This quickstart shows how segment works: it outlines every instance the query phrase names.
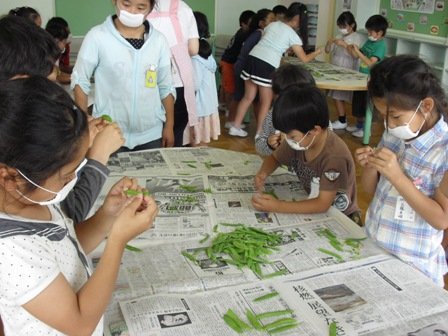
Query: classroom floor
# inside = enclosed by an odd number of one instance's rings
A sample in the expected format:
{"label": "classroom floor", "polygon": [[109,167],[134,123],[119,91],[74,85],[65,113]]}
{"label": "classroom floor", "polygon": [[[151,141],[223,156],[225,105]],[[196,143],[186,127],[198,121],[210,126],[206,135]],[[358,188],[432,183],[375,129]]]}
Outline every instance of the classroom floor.
{"label": "classroom floor", "polygon": [[[210,147],[214,147],[254,154],[256,154],[254,145],[255,127],[254,116],[251,114],[251,121],[247,128],[249,136],[245,138],[234,137],[228,135],[228,131],[223,127],[226,120],[223,112],[220,116],[221,122],[221,135],[218,141],[213,141],[210,145]],[[362,211],[363,222],[364,220],[366,211],[371,200],[371,196],[362,190],[361,183],[361,167],[356,163],[356,171],[358,198],[358,204]],[[344,130],[337,130],[336,132],[346,143],[353,154],[356,149],[362,146],[362,139],[353,137],[352,135]],[[383,122],[374,116],[374,119],[372,123],[372,134],[370,140],[370,146],[376,146],[380,139],[384,129]],[[330,110],[330,120],[334,120],[337,119],[337,114],[333,103],[331,99],[328,99],[328,102]],[[349,125],[354,124],[354,119],[348,114],[348,121]],[[445,289],[448,289],[448,272],[445,278]],[[350,115],[351,106],[347,104],[346,110]]]}

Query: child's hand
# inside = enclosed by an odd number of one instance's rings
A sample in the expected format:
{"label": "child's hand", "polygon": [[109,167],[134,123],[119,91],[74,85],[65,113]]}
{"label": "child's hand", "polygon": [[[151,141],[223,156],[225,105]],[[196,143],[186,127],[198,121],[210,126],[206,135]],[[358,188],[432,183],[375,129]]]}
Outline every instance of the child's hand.
{"label": "child's hand", "polygon": [[275,150],[280,144],[282,139],[281,138],[281,133],[278,131],[277,131],[273,134],[269,135],[267,142],[270,147]]}
{"label": "child's hand", "polygon": [[255,187],[258,192],[263,192],[264,190],[265,181],[267,177],[267,175],[266,174],[262,172],[258,172],[254,179],[254,181]]}
{"label": "child's hand", "polygon": [[335,39],[334,42],[335,45],[340,46],[344,46],[345,44],[345,42],[341,39]]}
{"label": "child's hand", "polygon": [[401,168],[397,160],[396,154],[389,149],[383,147],[376,150],[373,155],[369,155],[368,162],[369,166],[375,168],[379,173],[385,177],[390,181],[394,180],[396,181],[403,173]]}
{"label": "child's hand", "polygon": [[260,211],[273,212],[278,208],[277,204],[279,201],[271,195],[260,192],[257,192],[252,198],[252,204],[255,209]]}
{"label": "child's hand", "polygon": [[139,187],[135,178],[123,177],[112,187],[106,197],[102,206],[102,210],[104,215],[110,216],[117,217],[125,207],[129,201],[129,197],[125,194],[127,190],[139,190],[143,189]]}
{"label": "child's hand", "polygon": [[355,154],[356,161],[357,161],[360,166],[364,168],[368,166],[370,156],[374,155],[374,150],[370,146],[366,146],[361,148],[356,149]]}
{"label": "child's hand", "polygon": [[106,165],[110,155],[116,151],[124,144],[125,140],[121,131],[117,123],[113,122],[106,122],[100,118],[98,118],[102,120],[99,124],[101,128],[96,135],[91,147],[88,152],[87,157],[94,159]]}
{"label": "child's hand", "polygon": [[108,239],[116,239],[120,241],[124,248],[127,242],[128,242],[151,227],[158,213],[158,208],[153,198],[140,193],[136,196],[130,197],[121,213],[118,216],[114,223]]}

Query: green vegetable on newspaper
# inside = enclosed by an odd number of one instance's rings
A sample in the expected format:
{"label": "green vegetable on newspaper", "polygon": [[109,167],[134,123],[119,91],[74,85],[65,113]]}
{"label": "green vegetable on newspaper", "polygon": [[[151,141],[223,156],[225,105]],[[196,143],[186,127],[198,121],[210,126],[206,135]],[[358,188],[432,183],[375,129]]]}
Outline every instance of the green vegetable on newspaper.
{"label": "green vegetable on newspaper", "polygon": [[141,249],[131,245],[127,244],[125,247],[125,249],[126,249],[133,252],[142,252],[142,250]]}
{"label": "green vegetable on newspaper", "polygon": [[129,197],[137,196],[141,194],[144,196],[148,196],[150,195],[149,191],[138,190],[130,189],[129,189],[124,191],[125,195]]}

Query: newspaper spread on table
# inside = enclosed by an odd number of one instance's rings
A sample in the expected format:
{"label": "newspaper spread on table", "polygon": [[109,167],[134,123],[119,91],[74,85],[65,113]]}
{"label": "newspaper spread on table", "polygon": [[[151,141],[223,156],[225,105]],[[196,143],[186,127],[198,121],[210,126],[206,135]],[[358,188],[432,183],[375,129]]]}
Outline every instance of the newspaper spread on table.
{"label": "newspaper spread on table", "polygon": [[[236,335],[235,331],[223,321],[223,316],[229,308],[247,323],[247,309],[256,314],[268,311],[292,309],[290,315],[264,319],[260,323],[268,326],[283,318],[289,321],[296,320],[297,326],[279,333],[283,335],[328,335],[330,322],[336,322],[337,335],[431,335],[429,330],[448,330],[448,300],[446,292],[436,287],[415,269],[391,257],[365,238],[363,231],[340,212],[332,208],[325,214],[301,215],[268,213],[255,210],[250,203],[256,192],[253,181],[261,162],[258,156],[216,149],[193,148],[183,149],[155,150],[121,154],[110,162],[111,176],[106,183],[94,208],[99,207],[110,187],[124,175],[133,176],[151,192],[159,207],[159,214],[152,228],[129,244],[141,248],[141,252],[125,251],[112,301],[105,315],[105,335]],[[277,274],[280,270],[282,275],[266,281],[246,267],[239,268],[225,262],[224,256],[212,261],[204,250],[220,232],[230,232],[243,225],[279,234],[282,238],[278,249],[266,258],[270,261],[261,267],[261,275]],[[294,200],[308,198],[307,194],[299,186],[296,175],[281,168],[266,181],[265,192],[281,199]],[[278,297],[254,304],[253,297],[277,290]],[[246,330],[245,335],[267,335],[265,330]],[[188,259],[188,255],[194,255],[195,260]]]}

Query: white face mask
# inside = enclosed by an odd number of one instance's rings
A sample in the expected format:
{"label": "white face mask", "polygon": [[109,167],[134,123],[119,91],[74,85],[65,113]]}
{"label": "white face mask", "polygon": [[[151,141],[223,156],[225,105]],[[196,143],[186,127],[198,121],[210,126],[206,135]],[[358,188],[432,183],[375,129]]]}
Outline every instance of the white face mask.
{"label": "white face mask", "polygon": [[[388,133],[400,139],[404,140],[408,140],[417,137],[421,130],[426,120],[426,114],[424,120],[417,131],[413,132],[411,128],[410,129],[410,124],[414,118],[416,114],[420,108],[422,102],[421,100],[417,108],[414,112],[410,120],[406,123],[404,125],[398,126],[394,128],[387,127]],[[384,121],[385,122],[385,126],[386,126],[386,122]]]}
{"label": "white face mask", "polygon": [[343,35],[347,35],[348,33],[348,29],[344,28],[340,29],[339,28],[339,32]]}
{"label": "white face mask", "polygon": [[30,202],[44,206],[54,204],[60,203],[65,199],[76,184],[78,179],[78,173],[87,162],[87,159],[84,159],[75,171],[75,177],[68,183],[58,192],[55,192],[40,186],[34,182],[24,175],[21,171],[17,169],[18,173],[25,179],[32,184],[38,188],[55,195],[55,198],[45,201],[35,201],[29,198],[22,193],[16,189],[17,192],[23,197]]}
{"label": "white face mask", "polygon": [[118,17],[119,20],[124,26],[132,28],[136,28],[142,25],[145,19],[145,17],[142,13],[137,14],[133,14],[125,10],[120,10]]}
{"label": "white face mask", "polygon": [[375,42],[379,39],[372,36],[368,36],[368,39],[371,41]]}
{"label": "white face mask", "polygon": [[298,142],[288,138],[286,138],[286,140],[288,144],[293,150],[300,151],[304,151],[308,150],[313,143],[315,138],[315,135],[309,145],[305,147],[301,146],[301,143],[305,138],[309,132],[307,132],[303,138]]}

